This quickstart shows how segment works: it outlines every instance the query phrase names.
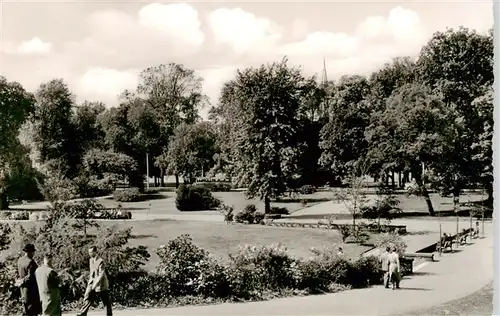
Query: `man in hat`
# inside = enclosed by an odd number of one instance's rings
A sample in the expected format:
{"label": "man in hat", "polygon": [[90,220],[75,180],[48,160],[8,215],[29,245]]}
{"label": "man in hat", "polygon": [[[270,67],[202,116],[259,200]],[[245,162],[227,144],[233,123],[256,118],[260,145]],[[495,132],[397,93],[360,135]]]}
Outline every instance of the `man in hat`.
{"label": "man in hat", "polygon": [[389,288],[389,276],[390,278],[389,271],[389,256],[391,252],[391,247],[387,246],[385,252],[380,255],[379,261],[381,265],[381,269],[383,273],[383,281],[385,288]]}
{"label": "man in hat", "polygon": [[81,311],[77,316],[86,316],[90,307],[92,303],[96,298],[100,298],[106,308],[106,312],[107,316],[112,316],[112,305],[108,289],[109,285],[104,266],[103,259],[98,256],[97,249],[94,245],[89,248],[90,264],[90,272],[88,284],[85,294],[84,299],[84,305]]}
{"label": "man in hat", "polygon": [[20,288],[22,302],[24,307],[23,316],[34,316],[39,315],[41,311],[40,300],[35,274],[37,268],[37,264],[33,259],[35,251],[35,248],[33,244],[27,244],[23,249],[25,255],[18,259],[18,269],[19,277],[18,284]]}
{"label": "man in hat", "polygon": [[52,268],[52,257],[48,254],[44,256],[43,265],[38,268],[35,273],[41,302],[42,311],[42,315],[47,316],[62,316],[61,308],[61,304],[59,288],[59,279],[57,274]]}

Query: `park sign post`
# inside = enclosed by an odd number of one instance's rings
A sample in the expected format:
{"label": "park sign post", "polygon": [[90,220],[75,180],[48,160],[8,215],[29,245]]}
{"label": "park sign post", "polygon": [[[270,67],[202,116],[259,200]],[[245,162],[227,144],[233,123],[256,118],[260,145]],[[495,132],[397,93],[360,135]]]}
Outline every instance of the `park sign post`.
{"label": "park sign post", "polygon": [[460,208],[459,201],[459,197],[455,196],[454,197],[454,203],[455,207],[454,209],[456,216],[456,244],[458,250],[459,244],[459,214]]}

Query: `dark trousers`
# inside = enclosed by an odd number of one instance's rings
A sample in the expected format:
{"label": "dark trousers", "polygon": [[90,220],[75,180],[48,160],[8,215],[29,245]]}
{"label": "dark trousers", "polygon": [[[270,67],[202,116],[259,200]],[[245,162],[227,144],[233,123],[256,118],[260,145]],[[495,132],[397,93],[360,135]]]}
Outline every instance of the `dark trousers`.
{"label": "dark trousers", "polygon": [[88,291],[85,293],[83,305],[79,315],[82,316],[88,315],[87,314],[92,304],[95,300],[100,299],[101,301],[104,305],[106,309],[106,315],[108,316],[112,316],[112,305],[111,300],[109,295],[109,291],[104,291],[98,292],[92,291]]}

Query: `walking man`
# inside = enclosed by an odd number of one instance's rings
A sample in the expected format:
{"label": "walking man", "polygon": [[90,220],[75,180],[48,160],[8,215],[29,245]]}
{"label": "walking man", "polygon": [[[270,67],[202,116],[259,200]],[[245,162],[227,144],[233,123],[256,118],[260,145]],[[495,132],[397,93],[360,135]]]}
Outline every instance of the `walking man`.
{"label": "walking man", "polygon": [[38,268],[35,273],[39,291],[43,316],[62,316],[61,308],[61,304],[59,286],[59,279],[57,274],[52,268],[52,257],[49,255],[45,255],[43,260],[43,265]]}
{"label": "walking man", "polygon": [[97,253],[97,249],[94,245],[89,248],[90,264],[90,272],[88,284],[87,288],[85,293],[83,306],[81,312],[77,315],[82,316],[86,316],[88,312],[93,301],[99,298],[103,303],[106,309],[106,316],[112,316],[112,306],[109,294],[108,287],[108,280],[105,271],[104,264],[102,258],[98,257]]}
{"label": "walking man", "polygon": [[383,280],[385,288],[389,288],[389,256],[391,251],[391,247],[387,246],[385,252],[381,254],[381,255],[379,260],[381,264],[381,269],[383,272]]}
{"label": "walking man", "polygon": [[21,297],[21,301],[23,305],[23,316],[35,316],[40,314],[41,310],[39,294],[35,274],[37,268],[37,264],[33,259],[35,252],[35,248],[33,244],[26,244],[23,250],[25,255],[18,259],[18,270],[19,278],[15,283],[20,287]]}

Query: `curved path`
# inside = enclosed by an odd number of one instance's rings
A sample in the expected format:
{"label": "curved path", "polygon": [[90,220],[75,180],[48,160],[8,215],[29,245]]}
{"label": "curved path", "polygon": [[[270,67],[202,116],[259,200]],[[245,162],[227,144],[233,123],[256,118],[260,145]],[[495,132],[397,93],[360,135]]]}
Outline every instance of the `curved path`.
{"label": "curved path", "polygon": [[[486,235],[491,237],[473,240],[472,244],[461,247],[459,252],[448,254],[438,257],[438,262],[427,262],[417,267],[415,275],[404,279],[401,284],[401,290],[387,290],[380,286],[364,289],[352,290],[334,294],[299,297],[285,298],[262,302],[211,305],[207,306],[190,306],[162,309],[124,310],[115,312],[115,316],[133,316],[140,315],[149,316],[172,315],[338,315],[385,315],[398,314],[436,305],[469,295],[486,285],[493,279],[493,241],[491,228],[489,224]],[[88,315],[99,315],[99,313],[91,313]]]}

